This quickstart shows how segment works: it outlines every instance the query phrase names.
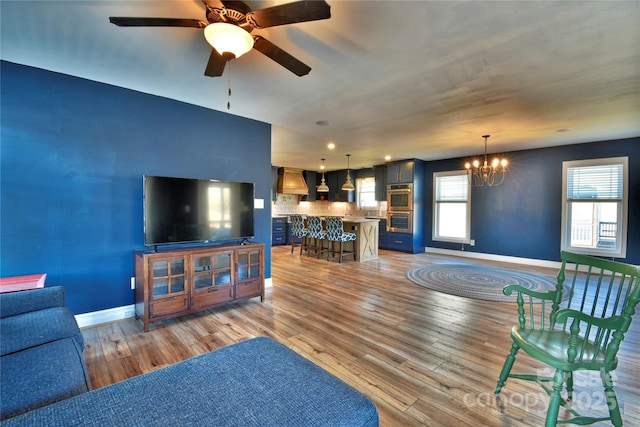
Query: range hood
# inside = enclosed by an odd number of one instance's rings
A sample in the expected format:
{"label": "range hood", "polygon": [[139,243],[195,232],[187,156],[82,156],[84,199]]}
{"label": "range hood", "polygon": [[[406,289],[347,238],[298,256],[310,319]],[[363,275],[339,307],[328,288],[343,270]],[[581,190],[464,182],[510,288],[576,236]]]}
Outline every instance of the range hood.
{"label": "range hood", "polygon": [[278,169],[278,175],[277,192],[283,194],[308,195],[308,188],[304,178],[302,169],[282,167]]}

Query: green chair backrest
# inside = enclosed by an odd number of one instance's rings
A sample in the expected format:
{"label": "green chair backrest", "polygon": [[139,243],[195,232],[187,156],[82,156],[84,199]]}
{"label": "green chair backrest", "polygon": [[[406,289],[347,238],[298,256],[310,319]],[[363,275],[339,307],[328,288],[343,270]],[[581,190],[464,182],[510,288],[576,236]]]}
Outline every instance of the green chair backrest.
{"label": "green chair backrest", "polygon": [[[630,327],[635,309],[640,300],[640,267],[609,260],[562,251],[562,267],[558,275],[557,289],[561,293],[564,286],[570,287],[569,298],[565,301],[554,301],[551,322],[552,326],[560,327],[564,330],[581,337],[606,354],[606,360],[613,360],[626,333]],[[576,354],[577,360],[583,360],[588,353],[594,361],[597,355],[588,351],[583,345]],[[587,316],[566,316],[561,313],[563,309],[574,310]],[[573,321],[566,321],[567,317],[571,317]],[[556,326],[556,322],[562,324]],[[598,321],[593,319],[603,319]]]}
{"label": "green chair backrest", "polygon": [[[586,357],[598,358],[598,350],[606,353],[606,360],[612,360],[616,356],[619,346],[630,326],[635,309],[640,299],[640,267],[609,260],[563,251],[561,255],[562,263],[555,290],[544,293],[532,292],[525,293],[518,292],[517,298],[520,327],[532,330],[564,330],[578,337],[585,338],[582,347],[577,349],[576,360],[582,360]],[[542,304],[533,303],[541,299]],[[547,303],[551,303],[550,311]]]}
{"label": "green chair backrest", "polygon": [[625,304],[632,294],[638,287],[639,268],[634,266],[604,259],[562,251],[562,267],[558,275],[558,284],[563,287],[568,286],[571,290],[569,299],[564,304],[560,304],[560,308],[567,308],[576,310],[598,318],[604,318],[622,315]]}

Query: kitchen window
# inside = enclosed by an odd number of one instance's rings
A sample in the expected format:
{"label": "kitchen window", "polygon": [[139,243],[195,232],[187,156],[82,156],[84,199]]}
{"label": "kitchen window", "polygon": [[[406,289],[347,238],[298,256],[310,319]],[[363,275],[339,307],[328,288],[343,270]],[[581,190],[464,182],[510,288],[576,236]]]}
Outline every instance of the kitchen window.
{"label": "kitchen window", "polygon": [[375,208],[379,207],[375,195],[375,177],[368,177],[364,178],[356,178],[357,200],[357,209]]}
{"label": "kitchen window", "polygon": [[628,158],[624,157],[610,158],[563,162],[563,188],[561,250],[568,250],[584,254],[626,258],[628,171]]}
{"label": "kitchen window", "polygon": [[471,209],[470,192],[467,171],[450,171],[448,172],[438,172],[434,173],[434,179],[433,198],[434,202],[433,209],[433,240],[461,243],[469,243],[470,239],[470,213]]}

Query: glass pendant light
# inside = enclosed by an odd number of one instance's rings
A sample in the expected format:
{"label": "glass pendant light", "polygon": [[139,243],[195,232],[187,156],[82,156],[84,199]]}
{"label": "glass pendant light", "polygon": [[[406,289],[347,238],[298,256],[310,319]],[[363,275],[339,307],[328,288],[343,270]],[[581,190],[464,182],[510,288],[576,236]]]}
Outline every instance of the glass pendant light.
{"label": "glass pendant light", "polygon": [[208,25],[204,31],[204,35],[208,43],[221,55],[230,54],[237,58],[253,49],[254,41],[250,33],[236,25],[222,22],[217,22]]}

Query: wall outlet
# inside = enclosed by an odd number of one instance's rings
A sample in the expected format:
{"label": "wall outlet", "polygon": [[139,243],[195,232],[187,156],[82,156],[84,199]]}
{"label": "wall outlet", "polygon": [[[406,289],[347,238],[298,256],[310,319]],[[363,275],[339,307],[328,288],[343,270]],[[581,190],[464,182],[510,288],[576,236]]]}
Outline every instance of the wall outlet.
{"label": "wall outlet", "polygon": [[473,240],[470,240],[470,246],[475,246],[475,240],[471,239]]}
{"label": "wall outlet", "polygon": [[135,277],[131,277],[130,280],[131,290],[135,290],[135,285],[136,285],[135,281]]}

